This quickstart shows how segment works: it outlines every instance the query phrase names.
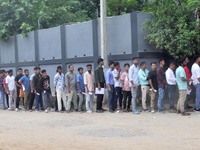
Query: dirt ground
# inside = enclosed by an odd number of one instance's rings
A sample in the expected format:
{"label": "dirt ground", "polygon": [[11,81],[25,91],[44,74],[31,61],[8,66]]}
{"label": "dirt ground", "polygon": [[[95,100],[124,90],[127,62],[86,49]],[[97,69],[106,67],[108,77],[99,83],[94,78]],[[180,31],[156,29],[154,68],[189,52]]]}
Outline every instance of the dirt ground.
{"label": "dirt ground", "polygon": [[116,113],[112,114],[107,112],[103,114],[94,113],[90,114],[85,113],[81,114],[77,113],[61,113],[51,112],[47,114],[43,112],[13,112],[0,110],[0,150],[35,150],[33,149],[42,150],[122,150],[138,150],[142,149],[155,150],[200,150],[200,113],[194,113],[189,117],[184,117],[177,114],[169,114],[171,113],[159,114],[143,113],[139,115],[134,115],[131,113]]}

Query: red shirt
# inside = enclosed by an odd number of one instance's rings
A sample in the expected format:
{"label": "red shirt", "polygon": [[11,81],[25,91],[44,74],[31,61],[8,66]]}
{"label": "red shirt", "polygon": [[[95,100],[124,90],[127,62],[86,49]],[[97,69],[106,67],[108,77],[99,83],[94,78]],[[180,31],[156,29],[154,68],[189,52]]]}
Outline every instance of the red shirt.
{"label": "red shirt", "polygon": [[191,79],[191,75],[192,76],[190,71],[188,67],[186,66],[185,65],[184,70],[188,79]]}

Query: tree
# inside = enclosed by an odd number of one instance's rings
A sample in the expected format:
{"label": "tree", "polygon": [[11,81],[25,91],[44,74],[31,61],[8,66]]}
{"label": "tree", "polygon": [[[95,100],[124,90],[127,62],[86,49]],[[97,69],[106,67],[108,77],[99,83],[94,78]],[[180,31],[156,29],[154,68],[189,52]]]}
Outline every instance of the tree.
{"label": "tree", "polygon": [[192,10],[188,7],[188,3],[186,1],[182,1],[182,2],[179,6],[178,4],[171,0],[166,0],[168,1],[159,2],[153,14],[154,19],[146,23],[145,27],[148,31],[148,35],[146,36],[146,40],[153,46],[158,49],[159,49],[175,58],[176,60],[179,56],[186,55],[190,56],[196,52],[200,52],[200,41],[199,43],[200,37],[200,31],[197,27],[193,15],[193,10]]}

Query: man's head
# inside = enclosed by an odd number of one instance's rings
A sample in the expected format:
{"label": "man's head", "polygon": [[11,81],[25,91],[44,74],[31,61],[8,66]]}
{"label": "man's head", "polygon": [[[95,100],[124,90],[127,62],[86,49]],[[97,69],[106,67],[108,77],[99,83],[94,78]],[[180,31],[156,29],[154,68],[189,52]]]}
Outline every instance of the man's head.
{"label": "man's head", "polygon": [[35,74],[39,75],[40,73],[41,68],[39,67],[35,67]]}
{"label": "man's head", "polygon": [[103,66],[104,64],[104,60],[102,58],[98,58],[97,63],[99,66]]}
{"label": "man's head", "polygon": [[120,63],[118,62],[114,62],[114,67],[118,70],[120,70]]}
{"label": "man's head", "polygon": [[165,64],[165,61],[162,57],[159,61],[159,64],[162,68]]}
{"label": "man's head", "polygon": [[61,74],[62,72],[62,67],[60,66],[57,67],[57,72]]}
{"label": "man's head", "polygon": [[194,55],[194,59],[195,63],[196,63],[200,65],[200,55],[199,54],[197,55],[198,54]]}
{"label": "man's head", "polygon": [[0,70],[0,77],[3,77],[4,75],[4,74],[3,70]]}
{"label": "man's head", "polygon": [[137,66],[139,63],[139,58],[137,57],[136,57],[132,58],[132,60],[133,64]]}
{"label": "man's head", "polygon": [[83,69],[84,68],[80,67],[78,69],[79,74],[83,74]]}
{"label": "man's head", "polygon": [[170,65],[169,68],[173,70],[177,69],[176,68],[176,64],[173,60],[171,63],[170,61]]}
{"label": "man's head", "polygon": [[151,65],[151,70],[155,71],[157,68],[157,63],[156,62],[152,62]]}
{"label": "man's head", "polygon": [[183,57],[178,60],[179,66],[184,66],[182,67],[186,66],[184,65],[186,62],[186,57]]}
{"label": "man's head", "polygon": [[29,76],[29,70],[27,69],[24,70],[25,76]]}
{"label": "man's head", "polygon": [[69,72],[73,72],[74,71],[74,67],[71,63],[68,67],[69,68]]}
{"label": "man's head", "polygon": [[126,72],[128,72],[130,67],[129,63],[125,63],[124,66]]}
{"label": "man's head", "polygon": [[11,76],[13,75],[13,70],[11,68],[8,72],[8,75]]}
{"label": "man's head", "polygon": [[109,61],[109,68],[113,70],[114,68],[114,61]]}
{"label": "man's head", "polygon": [[42,77],[45,78],[47,77],[47,74],[45,69],[44,69],[40,72],[42,73]]}
{"label": "man's head", "polygon": [[18,72],[16,72],[20,75],[24,74],[23,73],[23,69],[22,68],[18,68]]}
{"label": "man's head", "polygon": [[91,64],[87,64],[86,67],[87,67],[87,71],[90,72],[92,71],[92,65]]}
{"label": "man's head", "polygon": [[147,69],[146,68],[146,61],[145,63],[144,61],[140,63],[140,68],[143,70]]}

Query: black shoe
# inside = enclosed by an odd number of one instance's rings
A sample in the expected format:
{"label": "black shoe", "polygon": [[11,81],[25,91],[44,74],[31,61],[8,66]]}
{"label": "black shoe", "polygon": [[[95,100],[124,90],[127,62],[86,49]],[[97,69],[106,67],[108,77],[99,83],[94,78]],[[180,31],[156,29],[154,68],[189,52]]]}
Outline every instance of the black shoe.
{"label": "black shoe", "polygon": [[195,108],[189,105],[186,106],[187,109],[190,109]]}
{"label": "black shoe", "polygon": [[103,113],[105,111],[100,110],[96,110],[96,113]]}
{"label": "black shoe", "polygon": [[107,111],[107,110],[102,108],[101,110],[103,111]]}
{"label": "black shoe", "polygon": [[190,116],[191,114],[186,112],[182,112],[181,115],[184,116]]}

